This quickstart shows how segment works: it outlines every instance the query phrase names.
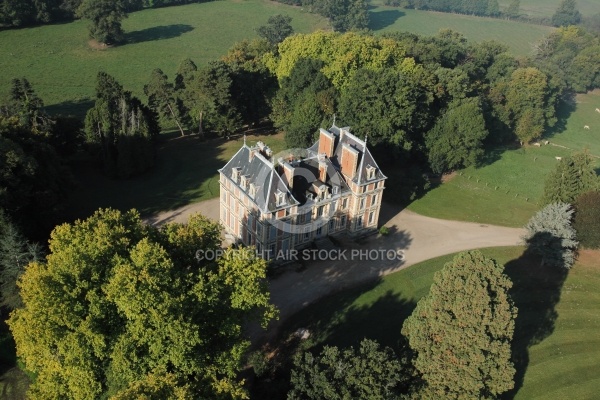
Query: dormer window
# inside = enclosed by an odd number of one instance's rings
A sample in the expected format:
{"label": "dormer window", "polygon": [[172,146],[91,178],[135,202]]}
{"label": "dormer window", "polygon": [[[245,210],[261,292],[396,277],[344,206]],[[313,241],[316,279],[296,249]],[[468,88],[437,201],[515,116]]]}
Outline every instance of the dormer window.
{"label": "dormer window", "polygon": [[256,185],[254,183],[250,183],[249,194],[249,196],[253,199],[255,198],[256,192]]}
{"label": "dormer window", "polygon": [[332,191],[333,189],[333,194],[336,195],[339,193],[339,186],[333,186]]}
{"label": "dormer window", "polygon": [[276,206],[278,207],[284,205],[285,201],[285,193],[278,189],[275,194],[276,198]]}
{"label": "dormer window", "polygon": [[370,165],[367,165],[366,170],[367,176],[367,180],[371,180],[375,178],[376,168]]}
{"label": "dormer window", "polygon": [[237,183],[240,175],[240,168],[237,167],[232,169],[232,180],[236,183]]}
{"label": "dormer window", "polygon": [[241,185],[242,190],[246,191],[248,184],[248,176],[246,175],[242,175],[241,178],[240,187]]}

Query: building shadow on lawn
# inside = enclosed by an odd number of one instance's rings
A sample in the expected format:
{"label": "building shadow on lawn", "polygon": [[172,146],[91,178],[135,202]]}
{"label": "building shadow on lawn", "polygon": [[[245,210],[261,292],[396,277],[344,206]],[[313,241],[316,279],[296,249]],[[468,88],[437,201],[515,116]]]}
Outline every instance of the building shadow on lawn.
{"label": "building shadow on lawn", "polygon": [[133,44],[137,43],[167,39],[178,37],[195,29],[193,26],[185,24],[173,24],[171,25],[165,25],[152,27],[144,29],[138,31],[128,32],[125,35],[125,44]]}
{"label": "building shadow on lawn", "polygon": [[553,333],[558,315],[556,307],[560,299],[562,288],[568,274],[568,269],[560,267],[553,267],[549,265],[542,265],[540,257],[531,255],[526,252],[519,258],[508,262],[505,266],[505,272],[513,282],[513,286],[511,290],[511,295],[518,310],[518,315],[516,320],[512,351],[514,364],[516,369],[514,389],[506,393],[502,398],[513,399],[523,384],[523,380],[529,364],[529,348],[541,342]]}
{"label": "building shadow on lawn", "polygon": [[405,13],[399,10],[395,9],[385,10],[373,12],[369,12],[369,29],[376,31],[383,29],[394,24],[397,20],[405,15]]}

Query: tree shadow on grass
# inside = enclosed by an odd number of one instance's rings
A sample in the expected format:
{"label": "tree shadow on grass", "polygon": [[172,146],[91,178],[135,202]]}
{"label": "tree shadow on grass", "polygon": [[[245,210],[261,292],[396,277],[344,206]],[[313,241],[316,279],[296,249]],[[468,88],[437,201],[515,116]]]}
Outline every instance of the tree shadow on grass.
{"label": "tree shadow on grass", "polygon": [[383,10],[369,13],[369,29],[376,31],[383,29],[394,24],[397,20],[405,15],[405,13],[399,10],[395,9],[389,10]]}
{"label": "tree shadow on grass", "polygon": [[516,369],[514,389],[506,393],[503,398],[511,399],[516,395],[522,386],[529,362],[529,347],[538,344],[553,333],[558,315],[556,307],[560,299],[562,288],[569,271],[565,268],[546,265],[542,266],[540,257],[529,254],[525,252],[521,257],[506,264],[505,272],[513,282],[513,286],[511,290],[511,295],[518,309],[518,315],[516,321],[512,350],[513,354],[513,361]]}
{"label": "tree shadow on grass", "polygon": [[[324,345],[337,346],[341,349],[351,346],[357,348],[364,338],[376,340],[383,346],[388,346],[398,352],[403,345],[401,330],[403,322],[412,312],[417,304],[413,301],[402,298],[400,294],[387,291],[372,302],[361,305],[355,305],[359,297],[375,288],[382,280],[378,279],[366,284],[331,295],[297,313],[287,321],[277,342],[277,349],[267,349],[275,354],[271,361],[274,367],[270,375],[254,381],[251,390],[251,398],[285,399],[289,389],[290,373],[293,366],[294,354],[309,351],[316,355],[320,353]],[[301,328],[309,329],[311,335],[308,340],[302,341],[293,334]]]}
{"label": "tree shadow on grass", "polygon": [[51,115],[70,115],[78,118],[84,120],[85,117],[88,110],[94,106],[95,100],[91,98],[85,98],[83,99],[71,100],[59,103],[46,106],[44,108],[47,113]]}
{"label": "tree shadow on grass", "polygon": [[152,27],[144,29],[138,31],[128,32],[125,35],[125,44],[131,44],[167,39],[178,37],[186,33],[191,32],[194,28],[193,26],[185,24],[174,24],[170,25],[165,25]]}
{"label": "tree shadow on grass", "polygon": [[560,134],[566,130],[567,122],[570,117],[572,113],[576,111],[577,105],[574,93],[571,96],[563,100],[559,105],[556,112],[557,121],[554,126],[550,128],[544,133],[543,138],[545,139],[549,139],[556,135]]}

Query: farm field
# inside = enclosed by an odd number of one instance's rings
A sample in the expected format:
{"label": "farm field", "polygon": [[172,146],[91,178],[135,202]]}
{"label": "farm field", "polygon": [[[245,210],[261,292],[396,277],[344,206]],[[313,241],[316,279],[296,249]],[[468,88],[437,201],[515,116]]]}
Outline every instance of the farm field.
{"label": "farm field", "polygon": [[[408,208],[418,213],[434,217],[518,227],[524,225],[539,207],[538,203],[543,193],[544,184],[547,176],[555,167],[557,162],[555,157],[563,157],[585,149],[598,158],[598,165],[600,169],[600,114],[594,110],[600,106],[600,90],[589,93],[576,96],[575,111],[568,114],[563,110],[566,123],[548,134],[547,138],[551,144],[539,147],[531,146],[512,150],[508,149],[491,154],[486,165],[480,168],[470,167],[456,174],[438,187],[430,191],[426,195],[410,204]],[[589,130],[583,129],[584,125],[590,126]]]}
{"label": "farm field", "polygon": [[[306,12],[300,8],[263,0],[249,0],[245,1],[226,0],[222,1],[146,10],[130,14],[122,23],[127,37],[127,44],[104,50],[90,48],[87,37],[87,21],[77,21],[70,23],[11,30],[0,31],[0,69],[4,72],[0,78],[0,96],[6,95],[12,78],[26,76],[51,113],[70,113],[83,117],[93,98],[97,72],[101,70],[115,76],[124,87],[139,96],[152,70],[159,67],[172,78],[182,59],[190,58],[200,65],[219,58],[235,43],[246,38],[256,37],[255,29],[266,22],[269,16],[281,13],[290,15],[295,32],[309,32],[320,29],[329,29],[328,22],[320,16]],[[375,32],[406,31],[432,36],[444,28],[450,28],[463,33],[468,39],[476,41],[494,39],[508,45],[514,54],[525,55],[531,53],[530,45],[545,36],[552,28],[502,20],[395,8],[375,5],[371,10],[372,28]]]}
{"label": "farm field", "polygon": [[522,56],[531,54],[532,45],[551,32],[555,28],[506,20],[448,13],[423,11],[378,5],[374,5],[370,12],[371,21],[370,28],[376,32],[408,31],[414,33],[424,35],[435,35],[442,29],[448,28],[460,32],[471,41],[495,40],[508,46],[513,54]]}
{"label": "farm field", "polygon": [[[521,247],[483,249],[483,253],[504,265],[514,284],[511,294],[519,311],[516,323],[513,356],[518,360],[516,380],[517,384],[515,399],[562,399],[566,398],[589,399],[595,398],[599,382],[600,366],[600,295],[596,292],[600,282],[600,252],[582,251],[578,261],[567,275],[545,270],[539,266],[539,260],[523,256]],[[308,328],[312,334],[302,347],[318,351],[324,345],[355,346],[365,337],[377,340],[384,345],[397,347],[403,320],[411,313],[419,299],[428,293],[435,272],[453,258],[452,254],[417,264],[385,277],[376,283],[338,293],[308,307],[290,319],[282,337],[286,337],[300,327]]]}

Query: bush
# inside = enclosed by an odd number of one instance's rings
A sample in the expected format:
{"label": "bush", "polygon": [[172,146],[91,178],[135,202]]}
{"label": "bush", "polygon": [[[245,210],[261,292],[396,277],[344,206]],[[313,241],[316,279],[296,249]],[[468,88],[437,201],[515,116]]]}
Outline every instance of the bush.
{"label": "bush", "polygon": [[600,248],[600,191],[590,191],[579,196],[575,202],[575,208],[574,227],[577,233],[577,236],[581,244],[587,248]]}
{"label": "bush", "polygon": [[389,229],[386,225],[380,227],[379,232],[382,236],[387,236],[389,233]]}

